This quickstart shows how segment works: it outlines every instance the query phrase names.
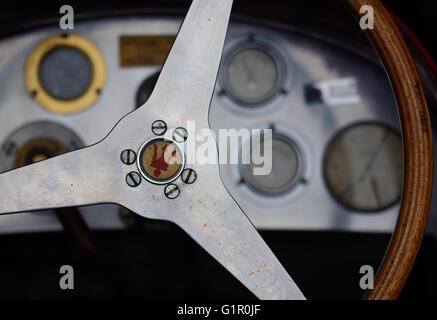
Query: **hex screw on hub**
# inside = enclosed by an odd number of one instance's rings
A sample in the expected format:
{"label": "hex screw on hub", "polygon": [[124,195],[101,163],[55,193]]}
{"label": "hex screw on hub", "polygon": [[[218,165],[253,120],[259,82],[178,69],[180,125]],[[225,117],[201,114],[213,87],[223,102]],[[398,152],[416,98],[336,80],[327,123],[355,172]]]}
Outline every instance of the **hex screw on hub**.
{"label": "hex screw on hub", "polygon": [[129,186],[134,188],[135,187],[139,186],[141,182],[141,177],[139,174],[139,173],[133,171],[133,172],[128,173],[126,177],[126,182]]}
{"label": "hex screw on hub", "polygon": [[121,154],[121,161],[126,165],[131,165],[135,163],[136,159],[136,154],[133,150],[129,149],[125,149]]}
{"label": "hex screw on hub", "polygon": [[186,129],[182,127],[179,127],[175,129],[173,133],[173,139],[177,142],[181,143],[186,141],[188,137],[188,133]]}
{"label": "hex screw on hub", "polygon": [[164,192],[165,196],[169,199],[175,199],[179,196],[180,192],[180,190],[178,186],[174,184],[170,184],[165,187]]}
{"label": "hex screw on hub", "polygon": [[182,172],[181,177],[182,181],[187,184],[191,184],[195,182],[197,179],[197,174],[193,169],[187,168],[189,169],[186,169]]}
{"label": "hex screw on hub", "polygon": [[161,120],[156,120],[152,125],[152,132],[156,135],[161,135],[165,134],[167,130],[167,126],[165,122]]}

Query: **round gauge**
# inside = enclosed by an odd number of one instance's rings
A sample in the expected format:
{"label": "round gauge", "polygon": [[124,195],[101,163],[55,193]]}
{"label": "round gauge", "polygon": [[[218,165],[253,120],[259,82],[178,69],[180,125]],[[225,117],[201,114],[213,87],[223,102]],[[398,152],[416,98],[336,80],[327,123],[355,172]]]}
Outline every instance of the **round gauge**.
{"label": "round gauge", "polygon": [[71,150],[75,150],[84,146],[82,140],[73,131],[68,128],[56,123],[42,121],[44,122],[36,122],[25,125],[14,132],[9,136],[0,148],[0,172],[13,169],[19,167],[38,161],[43,160],[48,157],[55,156]]}
{"label": "round gauge", "polygon": [[48,52],[43,58],[39,67],[39,74],[41,83],[43,87],[49,94],[57,99],[64,100],[68,100],[75,99],[83,95],[87,90],[90,84],[92,76],[92,66],[86,55],[77,49],[72,47],[65,46],[63,47],[58,47]]}
{"label": "round gauge", "polygon": [[26,83],[28,91],[34,100],[47,110],[59,114],[74,114],[82,111],[90,107],[96,102],[103,90],[106,82],[106,67],[103,55],[97,46],[85,37],[71,33],[53,35],[43,40],[32,50],[27,59],[25,71]]}
{"label": "round gauge", "polygon": [[394,130],[383,125],[374,123],[362,123],[348,127],[337,135],[330,144],[325,157],[325,176],[328,187],[332,194],[339,202],[347,207],[357,211],[381,211],[393,205],[399,201],[402,189],[403,167],[402,137]]}
{"label": "round gauge", "polygon": [[271,98],[279,89],[281,80],[280,73],[281,72],[278,61],[273,54],[263,48],[247,46],[239,49],[230,56],[225,66],[225,87],[229,94],[236,100],[245,104],[259,104]]}
{"label": "round gauge", "polygon": [[[281,136],[273,136],[272,143],[272,169],[270,173],[266,175],[256,175],[254,171],[255,168],[261,166],[252,162],[242,166],[242,175],[245,182],[254,189],[262,193],[272,195],[284,193],[292,188],[299,179],[301,171],[301,157],[298,149],[289,139]],[[264,144],[261,139],[255,147],[259,147],[262,152],[264,149]]]}

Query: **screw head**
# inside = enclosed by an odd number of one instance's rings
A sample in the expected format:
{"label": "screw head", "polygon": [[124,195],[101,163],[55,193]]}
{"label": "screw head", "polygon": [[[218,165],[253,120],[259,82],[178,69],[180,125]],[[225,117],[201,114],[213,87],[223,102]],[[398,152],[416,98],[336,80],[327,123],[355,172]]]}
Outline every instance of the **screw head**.
{"label": "screw head", "polygon": [[165,187],[164,192],[165,196],[169,199],[175,199],[179,196],[180,192],[180,190],[178,186],[174,184],[169,184]]}
{"label": "screw head", "polygon": [[166,133],[167,129],[167,125],[164,121],[160,120],[157,120],[153,122],[152,127],[152,132],[156,135],[162,135]]}
{"label": "screw head", "polygon": [[175,129],[173,133],[173,139],[177,142],[181,143],[186,141],[188,137],[188,133],[186,129],[182,127],[179,127]]}
{"label": "screw head", "polygon": [[135,163],[136,159],[136,154],[133,150],[129,149],[125,149],[121,154],[121,161],[126,165],[131,165]]}
{"label": "screw head", "polygon": [[139,173],[132,171],[126,175],[126,182],[128,185],[129,186],[134,188],[135,187],[139,186],[141,182],[141,177]]}
{"label": "screw head", "polygon": [[182,172],[181,177],[182,181],[187,184],[191,184],[195,182],[197,179],[197,174],[193,169],[189,168],[187,168]]}

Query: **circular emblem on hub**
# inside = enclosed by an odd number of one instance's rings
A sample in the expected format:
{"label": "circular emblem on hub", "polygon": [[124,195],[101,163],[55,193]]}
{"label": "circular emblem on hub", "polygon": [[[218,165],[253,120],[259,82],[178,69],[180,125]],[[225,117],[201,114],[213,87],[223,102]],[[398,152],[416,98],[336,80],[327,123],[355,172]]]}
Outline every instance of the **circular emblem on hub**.
{"label": "circular emblem on hub", "polygon": [[153,183],[158,184],[166,184],[171,182],[178,178],[184,168],[185,162],[185,158],[184,154],[178,145],[174,141],[162,138],[154,138],[149,140],[140,148],[137,163],[139,169],[144,178]]}

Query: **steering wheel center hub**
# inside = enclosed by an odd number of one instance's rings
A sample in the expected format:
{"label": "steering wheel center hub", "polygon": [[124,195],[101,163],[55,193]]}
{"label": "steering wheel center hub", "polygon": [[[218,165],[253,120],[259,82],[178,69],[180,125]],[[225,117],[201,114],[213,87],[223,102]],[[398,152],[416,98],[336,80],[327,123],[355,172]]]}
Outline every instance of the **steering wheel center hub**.
{"label": "steering wheel center hub", "polygon": [[149,140],[142,145],[138,153],[137,167],[144,178],[150,182],[157,184],[167,184],[177,179],[183,170],[185,163],[185,157],[183,152],[175,141],[159,137],[161,138],[154,138]]}

